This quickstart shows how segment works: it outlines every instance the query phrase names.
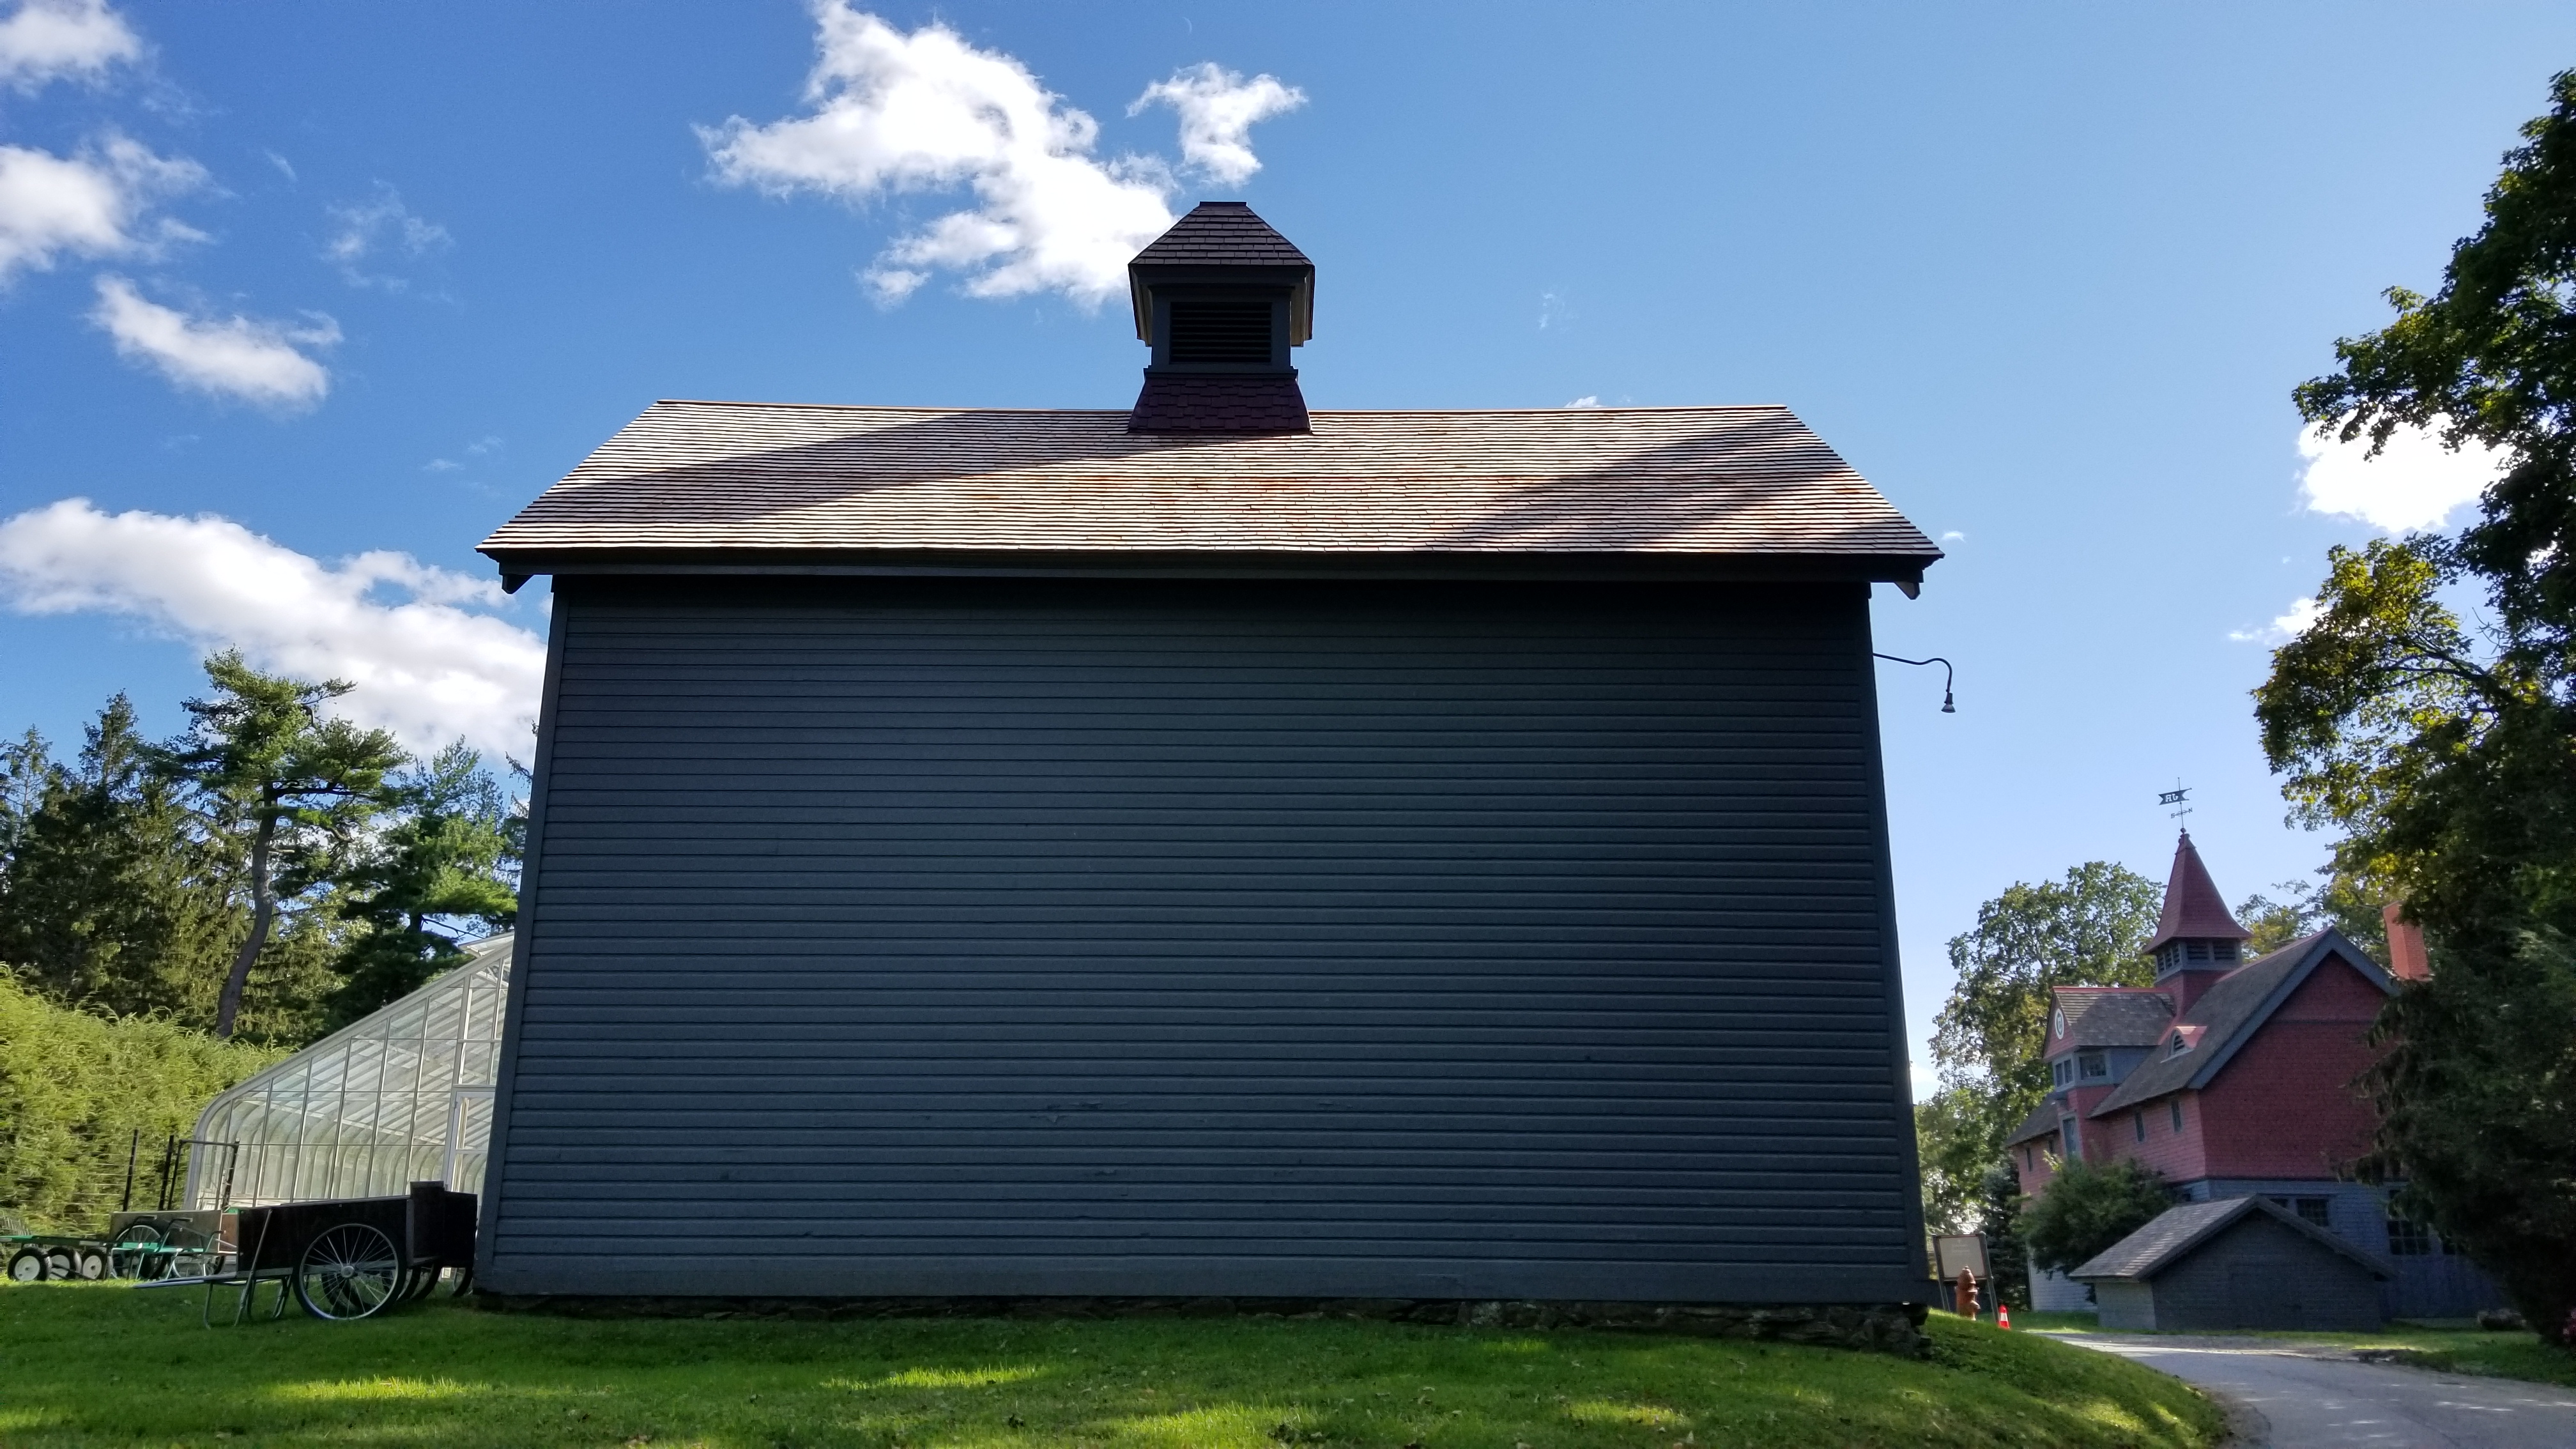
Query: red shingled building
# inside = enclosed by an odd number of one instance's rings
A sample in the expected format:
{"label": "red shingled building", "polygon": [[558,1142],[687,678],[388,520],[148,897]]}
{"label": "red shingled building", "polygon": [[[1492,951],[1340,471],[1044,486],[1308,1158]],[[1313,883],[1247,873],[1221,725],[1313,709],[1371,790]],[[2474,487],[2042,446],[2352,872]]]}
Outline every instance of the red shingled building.
{"label": "red shingled building", "polygon": [[[2400,1317],[2456,1316],[2502,1301],[2489,1281],[2422,1226],[2388,1216],[2384,1191],[2341,1175],[2369,1144],[2375,1114],[2355,1083],[2374,1058],[2366,1034],[2398,980],[2340,932],[2327,929],[2246,960],[2247,930],[2233,918],[2186,831],[2178,842],[2157,931],[2145,950],[2156,962],[2155,985],[2143,988],[2056,987],[2046,1043],[2054,1090],[2008,1141],[2023,1193],[2040,1193],[2064,1160],[2136,1160],[2157,1169],[2190,1202],[2260,1195],[2389,1264],[2384,1311]],[[2033,1302],[2042,1309],[2081,1309],[2089,1290],[2058,1274],[2033,1274]],[[2421,952],[2400,946],[2409,975],[2421,973]]]}

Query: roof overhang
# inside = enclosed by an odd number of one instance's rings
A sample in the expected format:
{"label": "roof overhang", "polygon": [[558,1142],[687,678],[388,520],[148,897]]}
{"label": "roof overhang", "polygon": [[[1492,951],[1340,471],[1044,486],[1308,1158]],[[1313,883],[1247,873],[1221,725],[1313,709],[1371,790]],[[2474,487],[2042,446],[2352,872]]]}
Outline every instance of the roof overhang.
{"label": "roof overhang", "polygon": [[1290,295],[1290,345],[1303,346],[1312,336],[1316,270],[1310,265],[1255,266],[1196,264],[1129,264],[1131,300],[1138,341],[1151,343],[1151,293],[1157,289],[1196,287],[1231,290],[1285,289]]}
{"label": "roof overhang", "polygon": [[1926,568],[1940,556],[1721,554],[1640,551],[1600,552],[1545,551],[1043,550],[548,549],[484,547],[481,551],[498,565],[505,590],[514,592],[531,577],[936,577],[1210,579],[1473,580],[1620,582],[1891,583],[1913,597]]}

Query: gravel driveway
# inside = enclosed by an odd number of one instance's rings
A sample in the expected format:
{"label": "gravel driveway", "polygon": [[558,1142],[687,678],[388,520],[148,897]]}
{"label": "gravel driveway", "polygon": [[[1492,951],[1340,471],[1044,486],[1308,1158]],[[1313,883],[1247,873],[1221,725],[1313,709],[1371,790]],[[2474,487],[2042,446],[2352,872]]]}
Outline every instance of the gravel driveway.
{"label": "gravel driveway", "polygon": [[2348,1349],[2233,1337],[2136,1337],[2097,1333],[2049,1333],[2060,1341],[2122,1355],[2202,1387],[2231,1408],[2243,1443],[2263,1449],[2565,1449],[2576,1446],[2576,1389],[2359,1362]]}

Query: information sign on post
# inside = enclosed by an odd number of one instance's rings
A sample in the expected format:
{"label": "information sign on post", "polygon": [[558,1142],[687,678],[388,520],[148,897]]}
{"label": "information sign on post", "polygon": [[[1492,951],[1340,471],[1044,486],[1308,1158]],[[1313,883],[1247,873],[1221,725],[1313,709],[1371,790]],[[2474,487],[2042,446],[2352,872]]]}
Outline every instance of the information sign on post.
{"label": "information sign on post", "polygon": [[1933,1241],[1937,1276],[1945,1283],[1955,1280],[1963,1270],[1981,1281],[1990,1278],[1983,1234],[1977,1234],[1936,1236]]}

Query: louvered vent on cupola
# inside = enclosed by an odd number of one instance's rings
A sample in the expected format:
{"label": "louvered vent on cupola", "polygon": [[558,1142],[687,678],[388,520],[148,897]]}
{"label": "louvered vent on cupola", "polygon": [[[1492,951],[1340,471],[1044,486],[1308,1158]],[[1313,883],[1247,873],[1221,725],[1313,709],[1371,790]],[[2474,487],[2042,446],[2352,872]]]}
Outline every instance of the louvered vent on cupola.
{"label": "louvered vent on cupola", "polygon": [[1175,298],[1169,309],[1167,361],[1172,364],[1253,364],[1267,366],[1273,362],[1274,305],[1265,298],[1212,296],[1199,298]]}
{"label": "louvered vent on cupola", "polygon": [[1128,429],[1135,432],[1303,433],[1311,429],[1289,350],[1309,339],[1312,321],[1314,268],[1309,259],[1241,202],[1202,203],[1137,256],[1129,266],[1138,337],[1152,345],[1152,355]]}

